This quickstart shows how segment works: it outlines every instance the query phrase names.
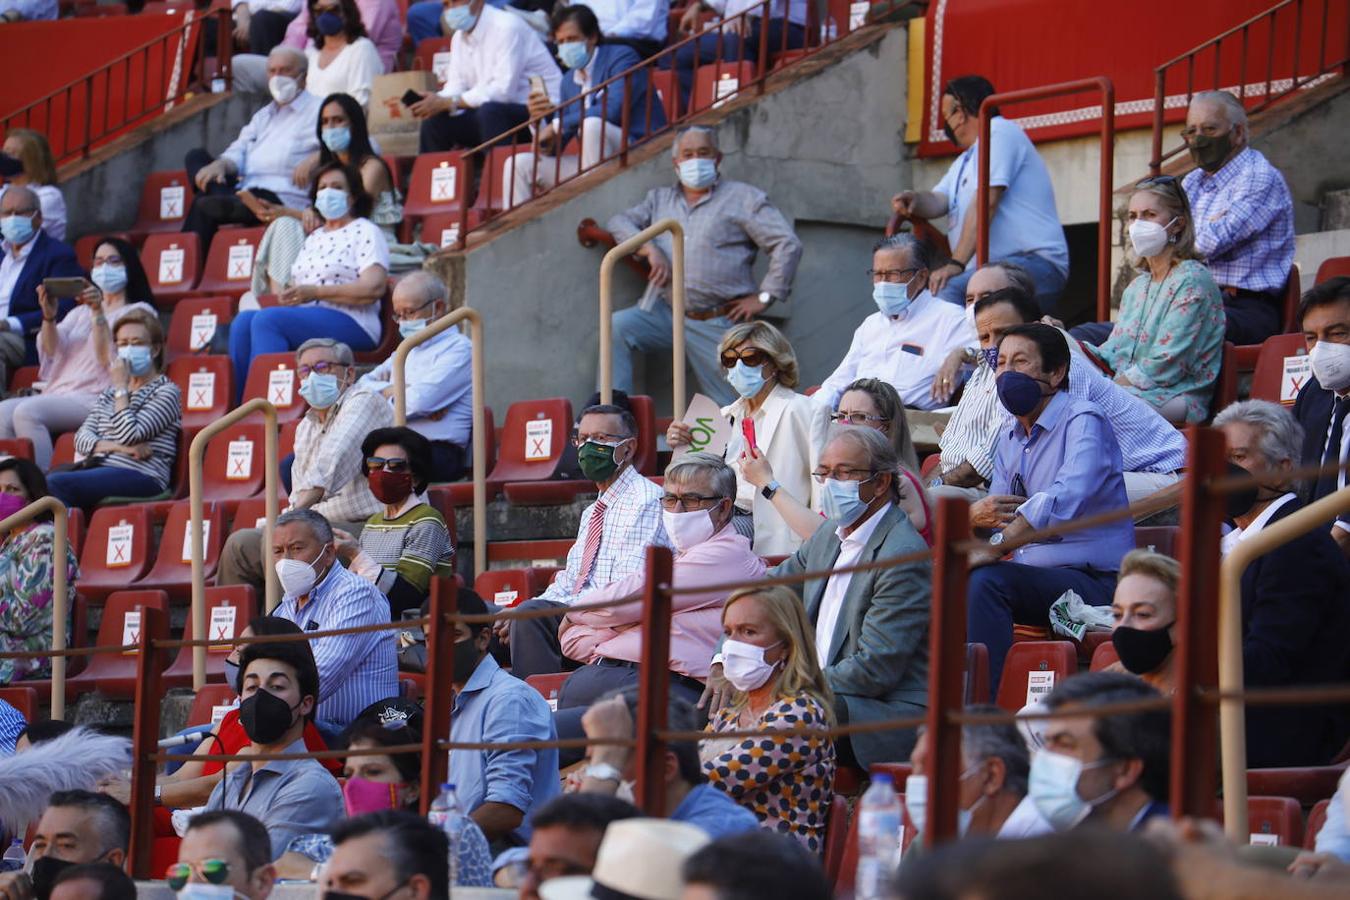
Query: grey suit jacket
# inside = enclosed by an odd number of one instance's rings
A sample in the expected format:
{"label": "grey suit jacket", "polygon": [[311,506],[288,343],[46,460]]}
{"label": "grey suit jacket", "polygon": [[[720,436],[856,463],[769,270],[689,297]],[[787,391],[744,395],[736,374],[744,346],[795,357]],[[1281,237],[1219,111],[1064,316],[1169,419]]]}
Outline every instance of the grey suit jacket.
{"label": "grey suit jacket", "polygon": [[[923,560],[894,567],[852,574],[837,622],[825,674],[848,720],[855,723],[922,714],[927,702],[928,636],[932,587],[930,561]],[[860,564],[928,549],[903,511],[893,504],[883,515],[860,556]],[[841,549],[836,520],[826,520],[798,551],[768,573],[773,577],[832,569]],[[877,762],[906,761],[914,740],[913,728],[898,732],[853,735],[853,752],[864,767]],[[813,626],[817,622],[827,579],[812,579],[792,587],[802,598]]]}

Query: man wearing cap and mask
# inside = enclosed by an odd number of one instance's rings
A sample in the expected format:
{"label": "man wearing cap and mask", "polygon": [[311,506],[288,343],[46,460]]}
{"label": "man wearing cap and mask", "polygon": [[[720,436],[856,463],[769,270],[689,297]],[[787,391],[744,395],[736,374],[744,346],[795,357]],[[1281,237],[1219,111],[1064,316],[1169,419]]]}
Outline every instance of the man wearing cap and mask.
{"label": "man wearing cap and mask", "polygon": [[1283,176],[1260,152],[1250,147],[1247,116],[1242,102],[1226,91],[1205,91],[1192,97],[1182,135],[1197,167],[1186,175],[1181,183],[1192,208],[1196,248],[1222,290],[1226,317],[1225,338],[1238,344],[1258,344],[1282,330],[1281,297],[1293,263],[1295,248],[1292,198]]}
{"label": "man wearing cap and mask", "polygon": [[[1311,376],[1299,392],[1292,412],[1305,431],[1301,457],[1303,465],[1329,467],[1307,483],[1309,502],[1316,501],[1350,484],[1350,473],[1345,469],[1333,470],[1350,462],[1350,276],[1341,276],[1324,281],[1304,294],[1299,307],[1299,315],[1312,370]],[[1344,554],[1350,558],[1350,514],[1339,517],[1331,526],[1330,533]]]}
{"label": "man wearing cap and mask", "polygon": [[[208,798],[205,810],[236,810],[253,816],[268,829],[273,859],[279,856],[295,836],[326,830],[344,814],[343,795],[334,777],[314,759],[246,762],[230,768]],[[304,642],[249,645],[242,651],[239,719],[249,737],[249,751],[255,754],[307,752],[303,737],[306,721],[313,717],[320,695],[320,678],[313,656]]]}
{"label": "man wearing cap and mask", "polygon": [[103,861],[119,866],[124,864],[128,850],[131,826],[129,813],[123,804],[104,794],[80,790],[53,793],[37,825],[28,853],[30,865],[28,871],[0,873],[0,900],[48,900],[57,876],[71,866]]}

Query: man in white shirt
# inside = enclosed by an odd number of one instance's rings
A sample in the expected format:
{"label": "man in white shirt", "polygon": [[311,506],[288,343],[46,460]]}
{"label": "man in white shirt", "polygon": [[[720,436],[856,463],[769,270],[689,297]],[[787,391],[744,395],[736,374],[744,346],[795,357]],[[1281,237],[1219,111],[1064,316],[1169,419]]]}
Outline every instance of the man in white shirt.
{"label": "man in white shirt", "polygon": [[409,108],[422,122],[419,144],[422,153],[472,148],[527,121],[529,117],[527,106],[531,77],[542,78],[547,96],[555,105],[558,101],[561,73],[539,35],[520,17],[485,4],[485,0],[444,0],[443,25],[454,32],[446,81],[439,93],[423,93],[423,99]]}
{"label": "man in white shirt", "polygon": [[235,45],[239,51],[254,54],[265,55],[282,42],[289,24],[301,10],[303,0],[231,0]]}
{"label": "man in white shirt", "polygon": [[[1042,310],[1053,315],[1068,278],[1069,256],[1047,167],[1022,129],[993,110],[991,127],[989,204],[990,220],[989,259],[1013,261],[1031,273]],[[941,112],[947,137],[963,150],[932,191],[903,190],[891,200],[895,212],[930,219],[947,216],[952,259],[931,273],[929,288],[944,300],[959,305],[964,302],[966,282],[975,270],[971,265],[976,251],[977,221],[979,109],[985,98],[995,93],[993,86],[981,76],[963,76],[949,81],[941,99]]]}
{"label": "man in white shirt", "polygon": [[268,82],[273,101],[259,110],[225,151],[213,161],[206,150],[198,147],[187,154],[185,166],[195,194],[182,230],[196,232],[202,239],[202,250],[205,254],[218,227],[225,224],[259,225],[275,218],[277,206],[302,209],[310,205],[306,187],[296,185],[295,173],[318,148],[317,123],[321,99],[305,91],[308,62],[303,52],[279,45],[269,54],[267,65]]}
{"label": "man in white shirt", "polygon": [[[653,56],[664,47],[669,25],[670,0],[584,0],[584,4],[590,8],[597,18],[606,43],[627,45],[635,50],[643,59]],[[566,5],[580,5],[575,2]]]}
{"label": "man in white shirt", "polygon": [[813,398],[833,409],[849,383],[860,377],[874,377],[892,384],[907,407],[930,410],[941,405],[932,392],[933,381],[950,351],[975,344],[977,336],[960,307],[945,303],[929,292],[928,285],[932,262],[929,246],[910,235],[901,233],[880,241],[874,246],[872,267],[873,297],[880,311],[869,315],[856,330],[850,348],[836,370],[824,382]]}
{"label": "man in white shirt", "polygon": [[[457,329],[452,328],[414,347],[408,354],[405,369],[407,425],[431,442],[433,464],[432,481],[455,481],[463,475],[472,427],[472,342]],[[396,286],[392,298],[393,312],[402,337],[409,337],[449,313],[449,292],[444,282],[429,272],[418,270],[403,278]],[[392,405],[394,395],[392,361],[388,359],[358,380],[357,387],[384,394]]]}

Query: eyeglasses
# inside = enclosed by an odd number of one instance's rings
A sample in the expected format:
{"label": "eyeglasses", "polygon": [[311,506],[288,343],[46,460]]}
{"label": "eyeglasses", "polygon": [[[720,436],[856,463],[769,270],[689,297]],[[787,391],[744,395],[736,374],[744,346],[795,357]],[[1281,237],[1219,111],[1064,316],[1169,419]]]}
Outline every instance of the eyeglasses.
{"label": "eyeglasses", "polygon": [[123,261],[121,257],[117,255],[111,255],[106,257],[100,258],[96,257],[93,261],[94,265],[122,265]]}
{"label": "eyeglasses", "polygon": [[407,312],[394,312],[393,317],[395,321],[405,321],[418,318],[415,314],[439,301],[435,299],[431,299]]}
{"label": "eyeglasses", "polygon": [[836,412],[830,415],[830,422],[837,424],[845,424],[861,426],[869,422],[879,422],[883,423],[891,421],[888,417],[880,416],[874,416],[859,412],[848,413]]}
{"label": "eyeglasses", "polygon": [[601,433],[594,433],[588,434],[574,433],[570,441],[575,448],[581,448],[584,444],[592,442],[615,448],[624,442],[632,439],[632,436]]}
{"label": "eyeglasses", "polygon": [[410,461],[405,458],[386,458],[375,456],[365,457],[365,465],[367,472],[383,470],[395,473],[402,473],[410,471]]}
{"label": "eyeglasses", "polygon": [[664,493],[660,501],[663,509],[667,511],[684,511],[705,509],[720,502],[726,498],[718,496],[707,496],[692,494],[677,495]]}
{"label": "eyeglasses", "polygon": [[207,883],[219,885],[225,882],[229,876],[229,864],[222,859],[213,858],[194,863],[177,863],[167,868],[166,879],[169,888],[175,892],[182,890],[194,872]]}
{"label": "eyeglasses", "polygon": [[328,374],[334,370],[340,368],[345,369],[346,365],[341,363],[325,361],[321,361],[311,365],[302,365],[297,368],[297,376],[302,380],[312,373],[323,374]]}
{"label": "eyeglasses", "polygon": [[758,367],[770,361],[768,354],[764,351],[757,348],[753,348],[742,351],[728,350],[721,354],[721,363],[724,369],[733,369],[738,361],[744,362],[747,367]]}
{"label": "eyeglasses", "polygon": [[917,267],[897,270],[878,270],[870,268],[866,270],[866,274],[875,282],[880,281],[895,283],[901,283],[908,282],[914,274],[921,270]]}
{"label": "eyeglasses", "polygon": [[812,476],[818,483],[823,485],[825,481],[831,479],[839,481],[856,481],[863,484],[871,480],[878,474],[875,470],[843,467],[839,467],[832,470],[817,470],[812,472]]}

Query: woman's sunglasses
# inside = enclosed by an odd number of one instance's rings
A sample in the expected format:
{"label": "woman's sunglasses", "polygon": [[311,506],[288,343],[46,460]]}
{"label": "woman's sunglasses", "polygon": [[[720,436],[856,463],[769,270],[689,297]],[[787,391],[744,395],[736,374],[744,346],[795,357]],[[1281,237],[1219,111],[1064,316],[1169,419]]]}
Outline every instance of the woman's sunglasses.
{"label": "woman's sunglasses", "polygon": [[759,349],[750,349],[738,353],[732,349],[721,354],[721,364],[726,369],[733,369],[738,361],[742,361],[749,367],[758,367],[769,361],[768,354]]}

